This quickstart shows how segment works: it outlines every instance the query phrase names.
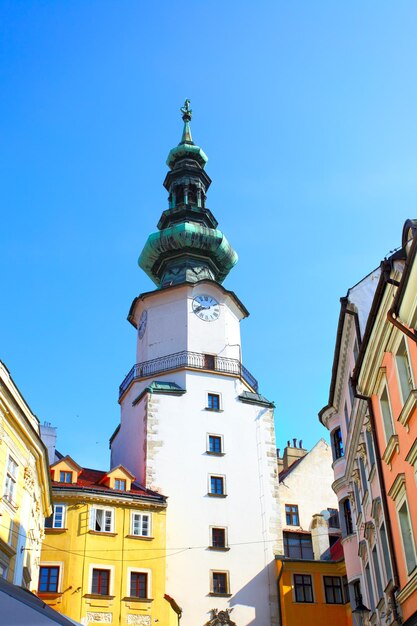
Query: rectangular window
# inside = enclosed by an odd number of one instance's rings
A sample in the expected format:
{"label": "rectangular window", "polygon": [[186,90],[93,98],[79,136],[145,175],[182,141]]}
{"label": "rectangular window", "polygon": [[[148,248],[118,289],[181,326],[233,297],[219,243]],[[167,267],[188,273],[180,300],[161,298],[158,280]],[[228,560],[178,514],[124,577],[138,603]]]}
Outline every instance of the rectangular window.
{"label": "rectangular window", "polygon": [[151,518],[150,514],[136,513],[132,513],[131,522],[132,522],[131,529],[131,534],[135,536],[149,537],[151,528]]}
{"label": "rectangular window", "polygon": [[287,525],[292,525],[299,526],[299,520],[298,505],[285,504],[286,522]]}
{"label": "rectangular window", "polygon": [[398,512],[402,539],[408,575],[415,569],[417,564],[416,557],[412,535],[412,529],[408,509],[407,503],[405,500]]}
{"label": "rectangular window", "polygon": [[54,593],[58,592],[59,574],[59,566],[40,566],[39,579],[38,592],[47,592]]}
{"label": "rectangular window", "polygon": [[57,504],[53,506],[53,514],[47,518],[45,518],[45,522],[44,524],[45,528],[54,528],[61,529],[65,528],[65,511],[66,507],[62,504]]}
{"label": "rectangular window", "polygon": [[226,546],[226,529],[224,528],[215,527],[211,528],[211,547],[216,548],[225,548]]}
{"label": "rectangular window", "polygon": [[126,489],[126,480],[124,479],[115,479],[114,485],[115,490],[125,491]]}
{"label": "rectangular window", "polygon": [[349,426],[349,414],[347,404],[345,401],[344,408],[344,413],[346,429],[346,432],[348,432]]}
{"label": "rectangular window", "polygon": [[312,580],[310,575],[294,574],[294,582],[295,598],[296,602],[309,603],[314,603],[313,595]]}
{"label": "rectangular window", "polygon": [[11,503],[14,504],[16,490],[17,474],[17,470],[18,466],[12,457],[9,456],[7,464],[6,477],[4,495],[5,499]]}
{"label": "rectangular window", "polygon": [[361,514],[362,510],[361,500],[359,492],[359,489],[356,481],[354,481],[354,486],[353,484],[356,505],[357,517]]}
{"label": "rectangular window", "polygon": [[228,572],[212,572],[212,594],[219,594],[224,595],[229,593],[228,576]]}
{"label": "rectangular window", "polygon": [[148,574],[143,572],[131,572],[130,579],[130,596],[133,597],[144,599],[148,598]]}
{"label": "rectangular window", "polygon": [[362,456],[360,456],[359,459],[359,467],[362,486],[362,490],[364,496],[368,489],[366,475],[364,463]]}
{"label": "rectangular window", "polygon": [[380,570],[380,564],[378,558],[376,546],[375,545],[372,551],[372,557],[377,588],[378,598],[378,602],[383,596],[383,590],[381,577]]}
{"label": "rectangular window", "polygon": [[328,507],[329,517],[328,522],[328,526],[331,528],[340,528],[339,517],[339,513],[337,509],[329,508]]}
{"label": "rectangular window", "polygon": [[207,408],[211,410],[220,410],[220,397],[218,394],[208,393],[208,401]]}
{"label": "rectangular window", "polygon": [[349,396],[350,396],[351,410],[353,409],[354,401],[354,393],[352,380],[350,379],[348,384]]}
{"label": "rectangular window", "polygon": [[225,488],[224,477],[218,476],[210,476],[210,492],[208,492],[212,495],[225,495]]}
{"label": "rectangular window", "polygon": [[324,576],[324,585],[325,591],[326,603],[331,604],[344,604],[343,600],[342,583],[340,577],[328,576]]}
{"label": "rectangular window", "polygon": [[405,339],[404,338],[401,342],[395,357],[397,366],[400,387],[403,404],[405,403],[413,387],[413,382]]}
{"label": "rectangular window", "polygon": [[375,609],[374,593],[373,590],[371,577],[370,572],[369,563],[368,563],[365,568],[366,582],[368,591],[368,595],[370,606],[371,611],[374,611]]}
{"label": "rectangular window", "polygon": [[371,469],[375,463],[375,457],[373,441],[372,435],[370,431],[366,430],[366,440],[367,444],[368,456],[370,468]]}
{"label": "rectangular window", "polygon": [[344,451],[342,437],[341,429],[337,428],[332,434],[333,450],[334,460],[336,460],[344,456]]}
{"label": "rectangular window", "polygon": [[385,527],[383,523],[380,528],[380,534],[383,553],[384,558],[385,568],[387,579],[388,583],[392,578],[391,564],[390,561],[388,545]]}
{"label": "rectangular window", "polygon": [[307,534],[287,532],[284,532],[284,551],[286,557],[310,560],[314,559],[312,544],[311,535]]}
{"label": "rectangular window", "polygon": [[213,435],[209,435],[209,447],[208,452],[209,452],[213,454],[221,454],[222,452],[222,440],[221,436]]}
{"label": "rectangular window", "polygon": [[109,596],[110,570],[106,569],[98,569],[94,568],[92,574],[92,584],[91,593],[95,595],[100,595]]}
{"label": "rectangular window", "polygon": [[208,370],[215,370],[215,356],[210,354],[204,354],[204,368]]}
{"label": "rectangular window", "polygon": [[347,498],[343,500],[343,518],[345,526],[344,531],[345,529],[346,536],[353,534],[353,527],[351,507],[349,498]]}
{"label": "rectangular window", "polygon": [[392,415],[388,393],[387,388],[385,387],[381,394],[380,401],[381,412],[382,416],[386,442],[386,444],[394,433],[393,421],[392,420]]}
{"label": "rectangular window", "polygon": [[64,483],[72,483],[72,472],[62,471],[60,471],[60,477],[59,482]]}
{"label": "rectangular window", "polygon": [[114,513],[113,509],[108,509],[97,507],[92,507],[90,510],[90,529],[97,532],[106,532],[111,533],[114,529]]}

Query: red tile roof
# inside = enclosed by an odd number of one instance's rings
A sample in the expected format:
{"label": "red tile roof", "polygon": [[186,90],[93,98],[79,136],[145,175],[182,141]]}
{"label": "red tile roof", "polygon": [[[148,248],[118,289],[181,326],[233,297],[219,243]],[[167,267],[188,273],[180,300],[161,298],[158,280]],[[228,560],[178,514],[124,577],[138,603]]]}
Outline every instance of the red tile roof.
{"label": "red tile roof", "polygon": [[344,559],[344,555],[343,548],[341,540],[341,538],[339,538],[330,548],[330,560],[333,561],[339,561],[343,559]]}
{"label": "red tile roof", "polygon": [[165,496],[144,487],[136,482],[132,482],[130,491],[124,491],[113,489],[101,483],[101,482],[108,474],[108,472],[87,468],[82,468],[76,483],[66,483],[54,480],[52,480],[52,487],[56,487],[65,488],[69,490],[92,490],[114,495],[119,496],[126,495],[155,498],[165,501]]}

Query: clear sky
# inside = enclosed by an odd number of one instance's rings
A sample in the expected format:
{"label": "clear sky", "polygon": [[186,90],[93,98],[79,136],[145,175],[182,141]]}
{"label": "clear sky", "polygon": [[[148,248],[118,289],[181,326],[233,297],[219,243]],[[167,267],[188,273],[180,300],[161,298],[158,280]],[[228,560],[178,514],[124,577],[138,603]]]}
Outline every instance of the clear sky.
{"label": "clear sky", "polygon": [[399,243],[404,220],[417,215],[417,6],[415,1],[384,2],[199,0],[146,2],[138,0],[0,0],[0,150],[1,264],[0,355],[39,420],[58,426],[58,448],[84,466],[106,468],[109,460],[108,440],[119,421],[118,386],[135,361],[135,331],[126,318],[132,298],[154,285],[137,266],[138,255],[168,202],[163,186],[168,150],[179,142],[182,130],[179,109],[185,98],[191,98],[193,138],[210,157],[206,170],[213,180],[207,203],[241,259],[224,284],[238,295],[252,314],[242,322],[243,362],[259,380],[261,392],[276,403],[277,447],[283,447],[288,438],[300,437],[308,448],[328,432],[318,423],[317,412],[327,403],[340,297]]}

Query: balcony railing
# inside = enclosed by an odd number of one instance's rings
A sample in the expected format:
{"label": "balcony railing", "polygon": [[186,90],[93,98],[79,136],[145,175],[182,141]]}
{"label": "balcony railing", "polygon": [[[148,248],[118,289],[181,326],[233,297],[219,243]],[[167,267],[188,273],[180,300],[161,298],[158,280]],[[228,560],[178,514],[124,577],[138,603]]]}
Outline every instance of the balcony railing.
{"label": "balcony railing", "polygon": [[122,396],[132,381],[147,378],[151,376],[185,367],[196,369],[206,370],[234,375],[242,377],[257,393],[258,389],[258,382],[246,368],[238,360],[218,356],[186,351],[180,352],[140,363],[134,365],[125,378],[119,388],[119,398]]}

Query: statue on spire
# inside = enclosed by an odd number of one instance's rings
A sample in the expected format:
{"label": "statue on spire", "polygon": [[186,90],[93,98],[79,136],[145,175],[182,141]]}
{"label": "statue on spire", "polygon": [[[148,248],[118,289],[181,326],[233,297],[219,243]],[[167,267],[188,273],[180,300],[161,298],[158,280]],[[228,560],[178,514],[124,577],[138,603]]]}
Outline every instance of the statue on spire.
{"label": "statue on spire", "polygon": [[183,106],[179,110],[183,113],[182,118],[184,122],[188,122],[191,121],[192,115],[192,109],[189,108],[190,103],[190,99],[186,99]]}

